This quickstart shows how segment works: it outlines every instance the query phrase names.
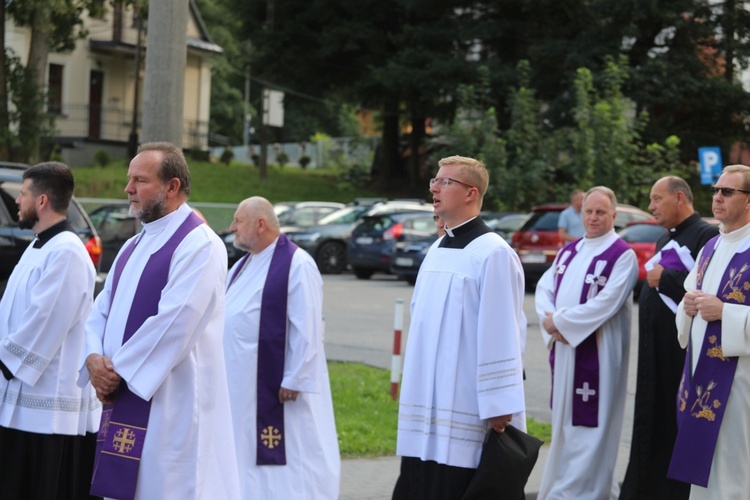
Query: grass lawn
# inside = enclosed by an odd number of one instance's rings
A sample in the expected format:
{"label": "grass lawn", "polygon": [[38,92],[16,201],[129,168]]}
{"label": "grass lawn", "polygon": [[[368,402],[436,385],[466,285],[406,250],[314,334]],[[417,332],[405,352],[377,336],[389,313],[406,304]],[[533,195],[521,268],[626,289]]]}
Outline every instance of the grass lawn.
{"label": "grass lawn", "polygon": [[[379,456],[395,454],[398,410],[398,403],[390,398],[390,373],[386,370],[375,368],[357,363],[329,362],[328,366],[330,375],[335,415],[341,456],[347,458]],[[551,425],[528,418],[527,423],[529,433],[549,443],[551,435]]]}
{"label": "grass lawn", "polygon": [[[230,166],[195,161],[187,158],[191,173],[191,200],[195,202],[237,203],[250,196],[259,195],[268,199],[272,203],[283,201],[332,201],[346,203],[357,197],[381,196],[371,190],[354,188],[347,184],[339,182],[340,171],[323,169],[313,169],[303,170],[298,168],[269,166],[267,179],[260,180],[258,167],[233,162]],[[113,162],[106,167],[78,167],[73,170],[76,181],[75,196],[85,198],[102,198],[125,199],[124,189],[127,182],[127,168],[123,160]]]}

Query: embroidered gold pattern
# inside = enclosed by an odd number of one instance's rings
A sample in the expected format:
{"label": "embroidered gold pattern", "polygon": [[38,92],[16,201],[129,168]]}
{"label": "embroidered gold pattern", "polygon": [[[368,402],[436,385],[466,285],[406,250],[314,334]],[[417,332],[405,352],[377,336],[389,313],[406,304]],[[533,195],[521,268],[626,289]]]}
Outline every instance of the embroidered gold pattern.
{"label": "embroidered gold pattern", "polygon": [[[697,386],[696,389],[697,397],[691,408],[691,416],[698,418],[704,418],[710,421],[715,421],[716,416],[713,410],[721,406],[721,402],[715,399],[710,402],[710,393],[717,385],[715,381],[711,380],[706,388],[704,393],[702,386]],[[698,411],[695,411],[697,406]]]}
{"label": "embroidered gold pattern", "polygon": [[279,443],[282,438],[280,431],[272,426],[267,426],[262,432],[260,437],[263,444],[267,447],[271,449],[275,448]]}
{"label": "embroidered gold pattern", "polygon": [[128,453],[132,450],[133,446],[136,442],[136,437],[135,433],[131,430],[127,428],[119,428],[113,438],[113,447],[117,452],[122,453]]}
{"label": "embroidered gold pattern", "polygon": [[713,335],[709,337],[709,342],[714,346],[707,349],[706,355],[710,358],[717,358],[723,361],[728,361],[728,359],[724,357],[721,345],[717,345],[717,336]]}
{"label": "embroidered gold pattern", "polygon": [[742,280],[743,273],[749,269],[750,265],[744,263],[738,272],[735,268],[731,268],[729,272],[729,279],[722,289],[722,294],[729,288],[731,291],[725,294],[724,298],[728,300],[733,300],[740,303],[745,303],[745,295],[741,292],[742,289],[746,290],[750,289],[750,284],[746,280],[741,286],[740,284]]}

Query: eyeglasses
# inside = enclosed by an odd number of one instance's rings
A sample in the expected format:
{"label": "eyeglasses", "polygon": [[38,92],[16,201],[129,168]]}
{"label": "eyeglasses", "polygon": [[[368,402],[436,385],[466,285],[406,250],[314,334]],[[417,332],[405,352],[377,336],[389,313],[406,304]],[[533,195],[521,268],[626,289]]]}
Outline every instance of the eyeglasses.
{"label": "eyeglasses", "polygon": [[745,190],[726,187],[722,187],[712,186],[711,188],[712,196],[716,196],[720,191],[723,197],[729,197],[733,196],[736,192],[740,192],[746,194],[750,194],[750,191]]}
{"label": "eyeglasses", "polygon": [[430,179],[429,184],[430,189],[437,184],[440,188],[444,188],[448,186],[452,183],[460,184],[470,188],[476,188],[472,185],[458,180],[450,177],[439,177]]}

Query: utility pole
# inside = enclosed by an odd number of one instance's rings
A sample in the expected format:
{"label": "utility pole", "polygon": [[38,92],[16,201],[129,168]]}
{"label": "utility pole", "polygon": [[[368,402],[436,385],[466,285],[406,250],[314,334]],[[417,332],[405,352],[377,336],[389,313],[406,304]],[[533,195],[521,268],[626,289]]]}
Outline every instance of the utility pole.
{"label": "utility pole", "polygon": [[142,18],[143,14],[140,8],[137,14],[137,36],[135,56],[134,67],[134,94],[131,129],[129,136],[128,147],[128,157],[132,160],[136,155],[138,144],[138,134],[137,129],[138,125],[139,91],[140,67],[142,40],[142,33],[143,23]]}
{"label": "utility pole", "polygon": [[162,0],[149,3],[148,30],[148,44],[146,56],[142,121],[142,138],[143,142],[158,141],[169,141],[181,148],[183,131],[184,78],[187,53],[187,42],[188,0]]}

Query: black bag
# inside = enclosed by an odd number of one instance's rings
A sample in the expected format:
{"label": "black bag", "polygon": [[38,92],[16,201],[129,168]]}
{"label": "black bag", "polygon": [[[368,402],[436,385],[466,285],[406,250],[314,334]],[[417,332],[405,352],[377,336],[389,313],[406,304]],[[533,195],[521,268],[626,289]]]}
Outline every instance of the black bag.
{"label": "black bag", "polygon": [[524,488],[537,460],[542,441],[512,426],[508,426],[502,434],[490,429],[484,442],[479,465],[466,491],[461,500],[518,500],[524,498]]}

